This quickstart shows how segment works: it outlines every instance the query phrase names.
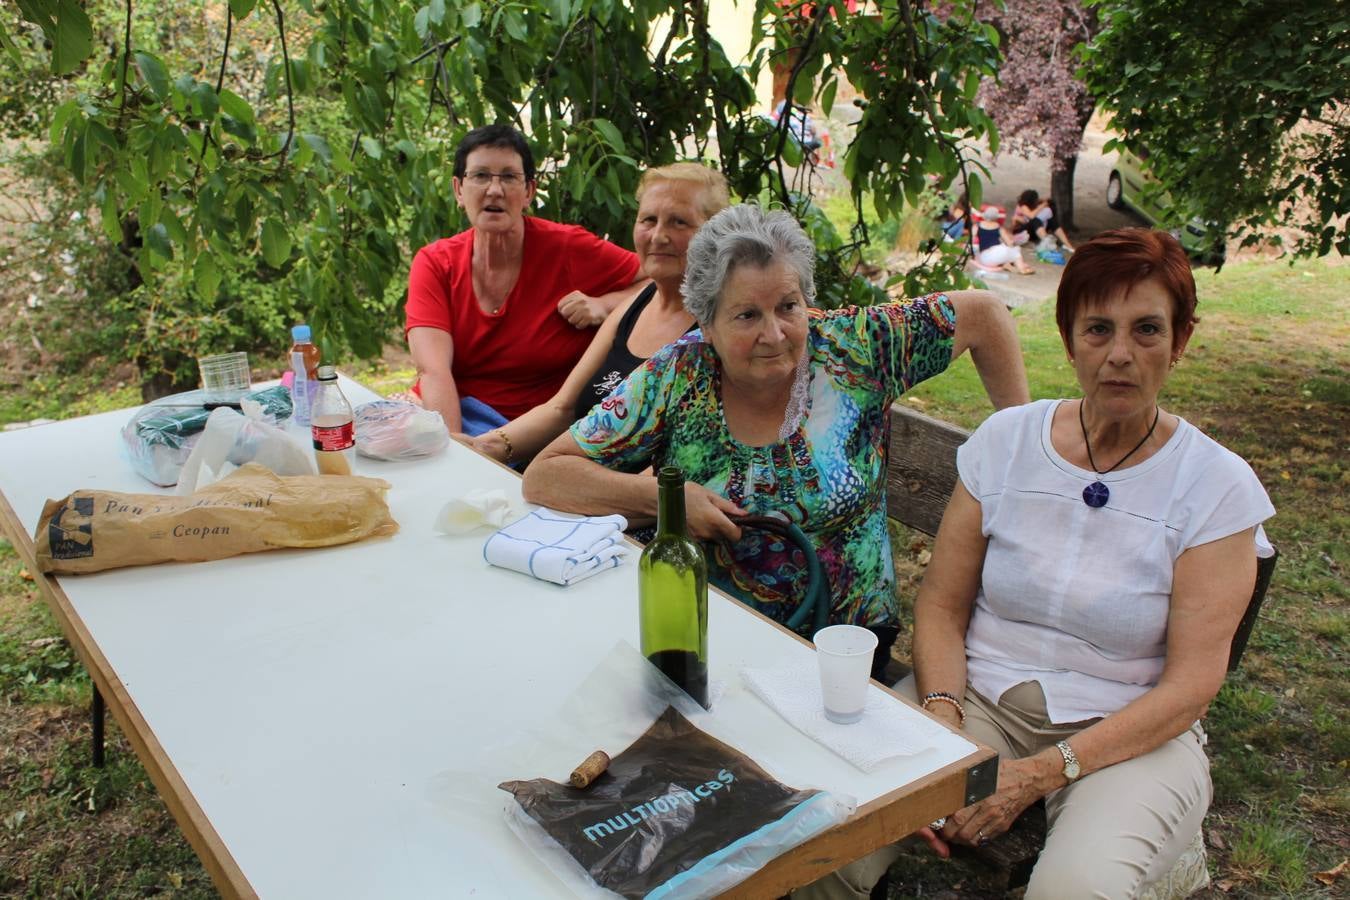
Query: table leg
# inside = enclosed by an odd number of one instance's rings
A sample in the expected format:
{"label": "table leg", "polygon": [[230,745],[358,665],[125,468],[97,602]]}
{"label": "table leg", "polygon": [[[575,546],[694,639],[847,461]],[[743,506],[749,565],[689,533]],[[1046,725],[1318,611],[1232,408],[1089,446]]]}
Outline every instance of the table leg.
{"label": "table leg", "polygon": [[92,727],[92,763],[94,767],[103,768],[105,764],[105,740],[104,736],[105,706],[104,699],[95,684],[92,688],[91,721]]}

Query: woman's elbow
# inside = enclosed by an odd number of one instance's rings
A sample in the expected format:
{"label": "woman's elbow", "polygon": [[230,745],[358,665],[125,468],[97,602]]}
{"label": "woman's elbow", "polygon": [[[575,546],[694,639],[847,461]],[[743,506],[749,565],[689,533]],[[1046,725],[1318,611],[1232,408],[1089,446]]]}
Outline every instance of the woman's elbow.
{"label": "woman's elbow", "polygon": [[549,445],[540,451],[525,469],[522,481],[522,495],[526,502],[542,505],[549,505],[558,499],[557,486],[566,482],[559,469],[566,466],[565,459],[568,455]]}
{"label": "woman's elbow", "polygon": [[522,496],[525,501],[532,504],[547,505],[548,498],[545,494],[545,487],[549,479],[550,459],[547,449],[539,454],[530,464],[523,473],[522,484]]}
{"label": "woman's elbow", "polygon": [[1003,300],[991,291],[971,289],[957,293],[951,297],[956,314],[958,344],[975,347],[992,332],[997,331],[1004,320],[1011,322],[1011,316]]}

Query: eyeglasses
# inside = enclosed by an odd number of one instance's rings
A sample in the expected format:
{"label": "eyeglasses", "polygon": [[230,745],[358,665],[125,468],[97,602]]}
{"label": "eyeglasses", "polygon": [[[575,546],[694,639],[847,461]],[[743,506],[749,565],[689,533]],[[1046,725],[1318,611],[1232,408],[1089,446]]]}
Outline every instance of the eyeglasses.
{"label": "eyeglasses", "polygon": [[494,173],[482,170],[466,173],[465,181],[477,188],[486,189],[495,178],[504,189],[511,189],[523,185],[526,181],[524,174],[519,172],[510,172]]}

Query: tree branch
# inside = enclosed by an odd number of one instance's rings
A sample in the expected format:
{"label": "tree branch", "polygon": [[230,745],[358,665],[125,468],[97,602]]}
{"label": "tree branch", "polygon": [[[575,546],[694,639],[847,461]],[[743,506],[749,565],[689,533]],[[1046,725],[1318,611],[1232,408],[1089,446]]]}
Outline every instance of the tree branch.
{"label": "tree branch", "polygon": [[290,68],[290,62],[286,40],[284,17],[279,0],[272,0],[272,4],[275,14],[282,50],[287,97],[288,117],[288,131],[281,147],[275,155],[280,156],[278,172],[285,166],[287,152],[295,132],[295,117],[292,82]]}
{"label": "tree branch", "polygon": [[535,95],[544,85],[552,73],[572,32],[585,20],[583,16],[577,16],[567,27],[561,37],[554,53],[547,64],[542,75],[535,80],[535,85],[519,105],[516,112],[517,118],[522,114],[525,108],[529,106]]}
{"label": "tree branch", "polygon": [[[421,53],[409,60],[409,65],[414,65],[435,53],[439,53],[443,57],[444,53],[459,42],[462,38],[457,37],[435,44],[425,50]],[[394,76],[393,72],[387,76],[387,80],[391,80]]]}
{"label": "tree branch", "polygon": [[[229,50],[232,37],[232,25],[233,19],[232,12],[227,4],[226,11],[227,15],[225,36],[215,90],[217,98],[223,88],[223,83],[226,71]],[[211,126],[209,122],[203,133],[203,140],[202,149],[195,167],[191,183],[195,184],[203,166],[204,158],[208,145],[214,142]]]}
{"label": "tree branch", "polygon": [[[969,207],[969,177],[964,153],[959,144],[954,142],[937,124],[938,114],[936,105],[926,88],[926,83],[918,77],[918,72],[911,72],[913,86],[923,101],[925,114],[938,141],[948,147],[957,160],[963,191]],[[907,0],[902,0],[898,5],[914,58],[916,62],[920,57],[917,32],[912,13]],[[962,253],[963,261],[971,251],[969,242]]]}
{"label": "tree branch", "polygon": [[116,130],[120,133],[122,128],[123,118],[125,111],[126,94],[129,60],[131,50],[132,0],[126,0],[125,9],[124,44],[122,58],[122,67],[119,89],[119,106]]}
{"label": "tree branch", "polygon": [[[815,8],[805,40],[801,47],[798,57],[791,70],[785,87],[783,111],[776,126],[779,133],[777,146],[774,154],[781,195],[784,206],[795,211],[783,167],[782,156],[789,134],[789,125],[795,105],[794,97],[796,80],[809,59],[811,50],[816,40],[825,17],[831,13],[831,5],[822,2]],[[804,157],[807,152],[803,149]]]}

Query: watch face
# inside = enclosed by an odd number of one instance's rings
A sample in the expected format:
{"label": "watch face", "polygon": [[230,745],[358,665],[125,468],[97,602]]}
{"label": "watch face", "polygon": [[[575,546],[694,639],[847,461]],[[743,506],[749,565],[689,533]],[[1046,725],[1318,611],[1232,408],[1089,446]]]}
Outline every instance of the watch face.
{"label": "watch face", "polygon": [[1064,767],[1064,775],[1071,781],[1078,778],[1080,770],[1079,764],[1075,761],[1066,763]]}

